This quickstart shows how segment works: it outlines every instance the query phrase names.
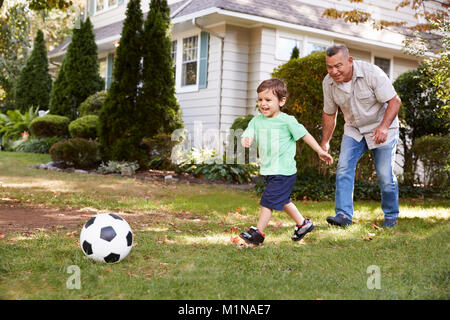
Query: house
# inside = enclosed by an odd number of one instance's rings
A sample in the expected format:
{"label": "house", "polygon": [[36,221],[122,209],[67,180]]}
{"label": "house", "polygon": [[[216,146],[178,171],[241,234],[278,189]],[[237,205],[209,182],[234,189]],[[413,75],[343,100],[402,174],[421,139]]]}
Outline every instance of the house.
{"label": "house", "polygon": [[[336,43],[345,43],[354,58],[371,62],[381,67],[393,81],[400,73],[417,68],[419,60],[403,53],[402,35],[387,31],[377,31],[367,24],[356,25],[320,17],[325,8],[348,9],[354,6],[349,1],[315,0],[169,0],[172,20],[173,56],[176,69],[176,93],[182,112],[186,128],[193,134],[195,124],[201,123],[204,131],[210,129],[225,133],[237,117],[256,113],[256,88],[262,80],[269,78],[275,67],[288,61],[294,45],[300,49],[300,55],[304,56]],[[98,48],[101,74],[105,79],[107,89],[111,81],[114,53],[119,40],[128,0],[87,0],[85,16],[89,16],[93,24]],[[384,0],[367,0],[363,3],[376,19],[382,17],[386,20],[402,20],[414,23],[414,12],[408,8],[395,11],[395,2]],[[52,64],[61,63],[68,41],[48,54]],[[141,0],[144,14],[149,11],[149,0]]]}

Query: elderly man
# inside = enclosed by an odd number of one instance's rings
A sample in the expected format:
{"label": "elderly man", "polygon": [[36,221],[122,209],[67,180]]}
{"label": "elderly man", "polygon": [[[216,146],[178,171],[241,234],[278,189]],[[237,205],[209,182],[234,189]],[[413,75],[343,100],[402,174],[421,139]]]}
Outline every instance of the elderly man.
{"label": "elderly man", "polygon": [[339,106],[344,116],[345,124],[336,176],[335,209],[336,216],[326,218],[329,224],[345,227],[352,224],[353,210],[353,194],[356,163],[369,148],[373,155],[379,185],[381,192],[381,205],[385,218],[382,227],[392,227],[396,225],[399,212],[398,193],[398,185],[393,170],[398,139],[398,113],[401,102],[389,78],[380,68],[367,62],[355,60],[350,56],[347,48],[343,45],[335,45],[326,49],[326,65],[328,74],[323,81],[324,107],[323,112],[323,130],[321,146],[327,153],[330,147],[329,143],[336,125],[337,112]]}

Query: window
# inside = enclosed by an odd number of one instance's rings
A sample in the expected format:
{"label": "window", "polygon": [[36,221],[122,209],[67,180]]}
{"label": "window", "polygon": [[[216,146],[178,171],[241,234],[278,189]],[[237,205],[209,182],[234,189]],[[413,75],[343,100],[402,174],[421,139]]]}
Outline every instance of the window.
{"label": "window", "polygon": [[104,11],[108,9],[116,7],[118,4],[118,0],[95,0],[96,2],[95,8],[95,12],[99,12]]}
{"label": "window", "polygon": [[390,66],[391,62],[390,59],[383,58],[379,57],[374,57],[374,64],[381,68],[388,76],[389,78],[390,76]]}
{"label": "window", "polygon": [[306,55],[308,55],[314,52],[326,51],[326,46],[319,44],[311,43],[307,43],[306,50]]}
{"label": "window", "polygon": [[182,73],[181,86],[197,85],[197,70],[198,48],[198,36],[194,36],[187,38],[183,39],[183,44],[182,67]]}
{"label": "window", "polygon": [[177,58],[176,60],[177,54],[177,41],[175,40],[176,41],[172,41],[172,46],[171,55],[173,60],[174,72],[174,76],[176,80],[176,66]]}
{"label": "window", "polygon": [[291,56],[293,48],[297,46],[301,54],[301,43],[299,40],[288,38],[283,37],[279,37],[278,41],[277,50],[277,55],[278,59],[283,60],[289,60]]}

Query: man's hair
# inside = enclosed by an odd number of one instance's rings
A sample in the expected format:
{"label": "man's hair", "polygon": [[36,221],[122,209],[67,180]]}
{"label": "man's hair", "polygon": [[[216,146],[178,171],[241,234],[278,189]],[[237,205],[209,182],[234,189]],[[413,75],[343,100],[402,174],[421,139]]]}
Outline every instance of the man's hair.
{"label": "man's hair", "polygon": [[276,78],[272,78],[272,79],[265,80],[259,85],[257,89],[257,93],[263,92],[264,91],[268,89],[273,91],[272,92],[278,97],[279,100],[288,96],[287,88],[285,83],[281,80]]}
{"label": "man's hair", "polygon": [[349,52],[346,46],[342,44],[337,44],[339,45],[334,45],[326,49],[326,55],[329,57],[331,57],[340,52],[345,56],[347,55],[348,57],[349,53]]}

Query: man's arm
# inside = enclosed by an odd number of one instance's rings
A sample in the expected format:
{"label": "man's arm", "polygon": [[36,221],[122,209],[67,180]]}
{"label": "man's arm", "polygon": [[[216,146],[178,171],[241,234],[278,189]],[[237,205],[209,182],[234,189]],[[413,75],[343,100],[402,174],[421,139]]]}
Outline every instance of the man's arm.
{"label": "man's arm", "polygon": [[328,152],[330,147],[329,143],[332,137],[334,130],[336,126],[337,112],[338,114],[337,109],[334,114],[328,114],[324,112],[323,111],[322,130],[322,135],[321,148],[326,152]]}
{"label": "man's arm", "polygon": [[401,104],[401,99],[396,94],[392,99],[388,101],[388,105],[382,122],[374,131],[371,136],[372,136],[376,144],[380,144],[385,142],[387,138],[389,128],[399,111]]}

